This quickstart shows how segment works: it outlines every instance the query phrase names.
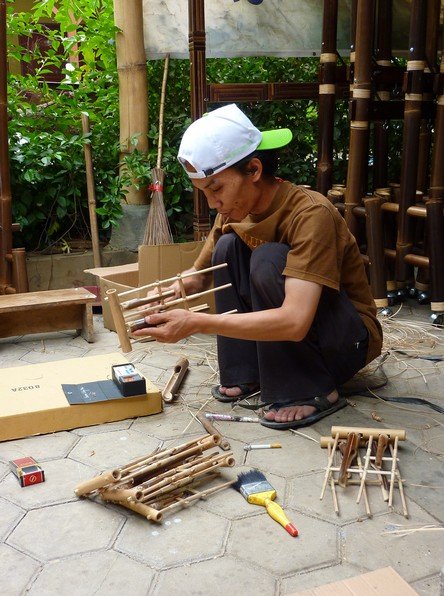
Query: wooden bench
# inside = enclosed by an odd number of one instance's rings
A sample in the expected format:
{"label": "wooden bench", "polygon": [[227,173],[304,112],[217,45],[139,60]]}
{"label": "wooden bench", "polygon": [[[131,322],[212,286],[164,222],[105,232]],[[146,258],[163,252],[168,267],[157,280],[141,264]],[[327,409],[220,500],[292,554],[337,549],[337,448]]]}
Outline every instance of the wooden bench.
{"label": "wooden bench", "polygon": [[96,300],[95,295],[80,287],[76,288],[52,290],[17,294],[0,295],[0,337],[8,337],[28,334],[75,329],[78,335],[82,335],[86,341],[93,342],[93,328],[92,305]]}

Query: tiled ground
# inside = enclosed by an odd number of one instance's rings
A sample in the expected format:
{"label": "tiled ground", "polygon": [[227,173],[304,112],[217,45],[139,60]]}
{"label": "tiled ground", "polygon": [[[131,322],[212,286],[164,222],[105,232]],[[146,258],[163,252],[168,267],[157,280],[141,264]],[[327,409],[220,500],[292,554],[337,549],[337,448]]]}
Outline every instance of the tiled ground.
{"label": "tiled ground", "polygon": [[[129,357],[146,377],[162,389],[180,355],[189,358],[190,368],[177,401],[157,415],[0,443],[0,595],[7,596],[29,593],[33,595],[120,595],[124,594],[183,595],[264,595],[287,594],[390,565],[421,595],[437,596],[440,592],[440,571],[444,563],[444,492],[444,416],[426,406],[387,403],[376,398],[350,396],[350,406],[300,433],[273,431],[254,423],[218,422],[214,423],[229,441],[237,464],[224,470],[223,478],[235,478],[239,472],[258,467],[277,490],[277,499],[298,528],[299,538],[292,538],[258,506],[248,504],[238,493],[230,488],[166,517],[162,523],[148,522],[139,515],[99,500],[79,499],[74,494],[75,486],[105,470],[162,447],[178,444],[203,432],[194,415],[199,409],[229,413],[230,407],[211,400],[209,389],[216,379],[215,338],[200,336],[170,347],[154,343],[138,344]],[[334,514],[331,491],[319,500],[328,453],[317,444],[321,435],[329,435],[332,424],[350,426],[406,428],[408,440],[400,444],[400,467],[405,486],[410,519],[402,517],[400,499],[396,493],[393,512],[389,512],[378,487],[369,487],[368,495],[373,517],[367,517],[363,503],[356,505],[357,486],[338,489],[340,516]],[[68,332],[0,340],[0,367],[15,367],[36,363],[117,351],[117,336],[102,327],[100,314],[95,316],[96,341],[92,345]],[[444,407],[444,363],[392,353],[383,365],[389,383],[374,393],[389,396],[418,396]],[[406,306],[390,325],[390,346],[418,350],[422,354],[444,355],[444,332],[427,326],[428,309]],[[10,459],[31,454],[45,467],[46,483],[22,489],[7,466]],[[244,452],[245,443],[281,441],[282,449]],[[416,330],[399,326],[399,321],[420,321]],[[365,382],[376,386],[381,371],[365,377]],[[401,537],[393,531],[422,528]],[[255,415],[236,406],[235,414]]]}

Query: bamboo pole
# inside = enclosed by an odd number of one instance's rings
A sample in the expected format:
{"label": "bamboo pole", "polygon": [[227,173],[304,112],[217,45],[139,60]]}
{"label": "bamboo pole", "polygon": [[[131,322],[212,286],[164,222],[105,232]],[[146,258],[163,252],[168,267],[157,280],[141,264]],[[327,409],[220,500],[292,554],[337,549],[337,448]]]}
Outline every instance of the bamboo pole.
{"label": "bamboo pole", "polygon": [[[190,73],[191,93],[191,116],[193,121],[201,117],[206,110],[205,105],[207,93],[206,70],[206,45],[204,0],[188,0],[189,34]],[[199,240],[204,239],[208,234],[211,228],[209,212],[209,208],[203,192],[194,188],[193,193],[194,212],[193,217],[194,240]]]}
{"label": "bamboo pole", "polygon": [[388,302],[386,292],[385,269],[384,265],[385,261],[382,226],[381,201],[379,197],[373,197],[364,200],[366,213],[367,247],[367,251],[369,258],[369,263],[370,285],[375,303],[378,308],[384,308],[388,306]]}
{"label": "bamboo pole", "polygon": [[0,228],[0,294],[14,293],[14,289],[11,285],[12,273],[12,268],[11,261],[7,257],[11,255],[12,247],[12,200],[10,180],[8,136],[7,93],[7,51],[6,28],[6,0],[0,0]]}
{"label": "bamboo pole", "polygon": [[[377,24],[376,37],[375,59],[378,69],[381,73],[391,65],[392,16],[392,0],[385,0],[377,2],[377,15],[376,20]],[[374,138],[374,157],[373,180],[373,189],[386,187],[388,183],[388,129],[389,125],[388,121],[375,120],[373,124]],[[377,86],[375,97],[375,101],[390,101],[390,92],[388,84],[382,83]]]}
{"label": "bamboo pole", "polygon": [[366,193],[367,163],[368,157],[369,125],[369,114],[371,99],[372,51],[375,0],[358,0],[357,5],[356,36],[356,44],[354,73],[351,106],[351,113],[349,155],[345,200],[345,220],[352,234],[357,238],[359,229],[357,218],[353,212],[353,208],[360,204]]}
{"label": "bamboo pole", "polygon": [[[119,82],[120,141],[121,148],[120,155],[120,172],[124,173],[125,167],[122,163],[124,157],[134,151],[134,147],[131,143],[131,139],[138,134],[137,150],[146,155],[148,151],[148,88],[146,72],[146,60],[143,35],[143,15],[142,0],[114,0],[114,16],[115,24],[118,29],[116,36],[116,51]],[[129,188],[126,198],[127,204],[148,204],[146,188],[137,189],[134,185]]]}
{"label": "bamboo pole", "polygon": [[417,166],[419,155],[419,137],[421,118],[423,83],[423,76],[425,65],[426,3],[421,0],[412,0],[411,11],[409,41],[409,58],[407,64],[404,117],[403,144],[400,185],[400,207],[398,217],[398,229],[396,247],[396,281],[399,289],[403,289],[413,279],[413,271],[405,261],[405,256],[413,251],[413,220],[407,215],[407,209],[415,204],[417,175]]}
{"label": "bamboo pole", "polygon": [[102,267],[101,259],[100,247],[96,208],[96,199],[94,177],[91,142],[89,137],[90,133],[90,127],[89,116],[86,112],[82,112],[81,116],[82,126],[82,130],[84,137],[84,152],[86,171],[89,215],[93,253],[94,267]]}
{"label": "bamboo pole", "polygon": [[336,63],[337,59],[336,50],[338,7],[338,0],[324,0],[323,9],[322,48],[321,48],[319,77],[320,81],[319,90],[318,143],[317,182],[317,190],[325,196],[331,188],[333,175],[333,145],[336,81]]}

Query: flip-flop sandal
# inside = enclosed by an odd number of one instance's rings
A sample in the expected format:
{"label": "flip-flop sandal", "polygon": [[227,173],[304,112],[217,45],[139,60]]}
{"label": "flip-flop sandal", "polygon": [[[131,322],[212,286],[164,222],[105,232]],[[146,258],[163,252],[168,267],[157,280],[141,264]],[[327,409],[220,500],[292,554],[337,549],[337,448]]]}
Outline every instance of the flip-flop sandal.
{"label": "flip-flop sandal", "polygon": [[228,396],[220,392],[221,385],[216,386],[211,389],[211,393],[214,398],[221,402],[228,403],[236,402],[245,399],[255,396],[259,395],[260,391],[259,387],[251,388],[245,384],[237,384],[232,387],[237,387],[241,390],[241,394],[237,396]]}
{"label": "flip-flop sandal", "polygon": [[313,414],[301,420],[288,421],[284,422],[277,422],[273,420],[269,420],[262,418],[260,420],[260,424],[266,427],[278,430],[285,430],[298,428],[308,426],[329,415],[347,406],[347,400],[343,397],[341,395],[335,403],[330,403],[326,397],[319,396],[307,401],[301,402],[296,402],[292,404],[281,404],[277,403],[268,405],[268,410],[276,411],[285,407],[309,405],[316,408],[317,411]]}

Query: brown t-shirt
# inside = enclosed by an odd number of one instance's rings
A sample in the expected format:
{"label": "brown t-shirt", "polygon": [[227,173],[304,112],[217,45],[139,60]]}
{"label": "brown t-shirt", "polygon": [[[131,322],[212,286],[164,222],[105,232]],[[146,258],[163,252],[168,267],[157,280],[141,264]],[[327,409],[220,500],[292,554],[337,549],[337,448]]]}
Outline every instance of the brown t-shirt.
{"label": "brown t-shirt", "polygon": [[268,242],[284,243],[290,246],[283,275],[317,283],[337,291],[343,288],[360,315],[369,332],[369,345],[367,362],[371,361],[381,353],[382,339],[382,330],[376,315],[376,308],[369,286],[359,249],[344,220],[335,207],[321,194],[283,181],[267,211],[258,215],[249,215],[240,222],[225,220],[219,214],[199,257],[194,265],[198,270],[211,265],[211,256],[215,245],[221,234],[233,231],[253,250],[258,246]]}

